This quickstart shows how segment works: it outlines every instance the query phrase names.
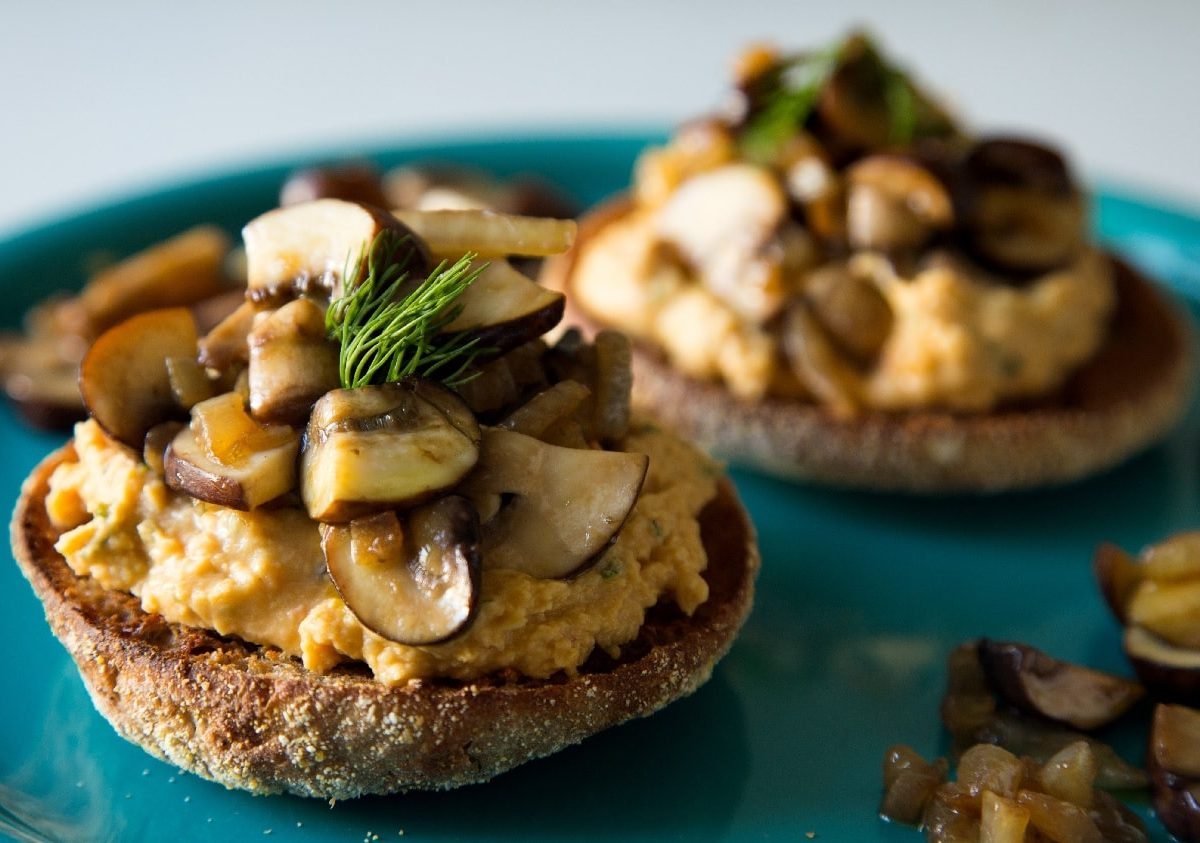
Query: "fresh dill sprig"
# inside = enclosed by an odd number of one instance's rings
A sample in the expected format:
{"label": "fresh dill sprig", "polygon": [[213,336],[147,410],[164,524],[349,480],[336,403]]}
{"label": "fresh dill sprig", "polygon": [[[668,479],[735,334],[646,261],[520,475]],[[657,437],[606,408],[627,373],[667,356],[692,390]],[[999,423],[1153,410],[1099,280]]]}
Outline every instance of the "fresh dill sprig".
{"label": "fresh dill sprig", "polygon": [[750,119],[740,132],[741,153],[748,159],[765,163],[773,160],[782,146],[805,122],[816,106],[818,98],[840,63],[844,42],[838,42],[830,47],[798,58],[781,71],[775,87],[768,95],[768,100],[762,109]]}
{"label": "fresh dill sprig", "polygon": [[789,60],[769,76],[757,95],[759,102],[739,133],[740,152],[749,160],[769,165],[773,163],[786,142],[803,127],[817,107],[823,91],[841,67],[854,67],[869,80],[868,95],[887,120],[889,142],[905,146],[919,136],[943,134],[952,129],[946,118],[925,99],[905,72],[888,61],[864,35],[852,35],[822,50]]}
{"label": "fresh dill sprig", "polygon": [[412,375],[434,378],[452,387],[469,379],[468,370],[478,355],[486,351],[477,338],[466,334],[439,335],[441,331],[457,317],[463,308],[456,301],[477,279],[485,266],[471,266],[476,254],[469,253],[453,263],[441,262],[424,280],[412,285],[407,268],[413,251],[407,235],[388,230],[379,233],[367,250],[366,261],[361,254],[343,275],[343,294],[332,301],[326,313],[326,333],[339,343],[339,376],[342,387],[351,388],[397,381]]}

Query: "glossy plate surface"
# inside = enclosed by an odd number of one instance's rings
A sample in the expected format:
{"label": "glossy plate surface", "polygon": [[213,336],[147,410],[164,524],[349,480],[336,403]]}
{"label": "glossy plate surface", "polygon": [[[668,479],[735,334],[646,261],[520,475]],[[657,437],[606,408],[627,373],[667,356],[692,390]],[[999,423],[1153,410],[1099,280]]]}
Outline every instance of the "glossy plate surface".
{"label": "glossy plate surface", "polygon": [[[888,744],[906,741],[927,756],[947,751],[937,716],[947,651],[966,638],[983,635],[1031,642],[1061,657],[1125,673],[1117,629],[1103,607],[1089,573],[1092,548],[1103,539],[1136,549],[1175,530],[1200,525],[1200,423],[1195,412],[1169,441],[1112,473],[1064,489],[984,498],[906,498],[790,485],[747,472],[733,473],[760,533],[764,562],[755,610],[740,640],[704,689],[651,718],[623,726],[482,785],[453,792],[364,799],[335,805],[289,797],[254,798],[177,771],[120,739],[94,710],[69,658],[48,631],[38,603],[12,561],[0,566],[0,638],[6,650],[0,677],[0,832],[27,839],[316,840],[556,840],[566,838],[788,840],[919,841],[921,834],[877,820],[881,758]],[[184,184],[33,228],[0,242],[0,293],[7,302],[3,324],[12,328],[25,308],[54,289],[80,286],[90,261],[124,255],[199,222],[217,222],[233,232],[271,204],[290,166],[340,157],[338,152]],[[590,204],[622,188],[647,135],[541,135],[357,150],[385,165],[432,160],[472,163],[498,174],[539,173]],[[1100,192],[1097,224],[1101,236],[1196,305],[1200,291],[1200,218],[1113,192]],[[0,500],[10,513],[24,475],[62,438],[31,432],[0,406]],[[1131,729],[1121,747],[1137,759],[1144,736]],[[1167,837],[1151,819],[1154,839]]]}

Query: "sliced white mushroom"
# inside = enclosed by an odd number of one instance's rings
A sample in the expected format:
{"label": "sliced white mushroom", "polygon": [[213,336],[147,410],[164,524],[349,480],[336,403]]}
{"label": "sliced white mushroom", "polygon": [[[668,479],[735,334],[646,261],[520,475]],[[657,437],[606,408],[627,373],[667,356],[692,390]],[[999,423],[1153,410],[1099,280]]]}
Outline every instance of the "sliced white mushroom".
{"label": "sliced white mushroom", "polygon": [[461,309],[456,318],[444,329],[446,333],[469,333],[478,338],[480,346],[501,353],[541,336],[561,320],[565,304],[564,294],[541,286],[517,270],[504,259],[490,260],[478,277],[455,302]]}
{"label": "sliced white mushroom", "polygon": [[110,329],[100,336],[85,355],[81,365],[79,386],[83,401],[91,416],[114,438],[134,448],[141,449],[147,430],[182,410],[175,400],[165,360],[171,357],[195,357],[197,349],[197,335],[193,317],[186,308],[169,308],[138,314]]}
{"label": "sliced white mushroom", "polygon": [[[340,293],[340,284],[346,272],[367,258],[368,251],[378,234],[389,229],[402,235],[411,233],[390,214],[370,206],[336,199],[321,199],[267,212],[248,223],[243,230],[247,262],[247,280],[251,297],[282,293],[288,298],[290,290],[319,288],[327,292]],[[427,261],[422,245],[413,237],[409,256],[410,270],[419,274],[427,269]]]}
{"label": "sliced white mushroom", "polygon": [[326,337],[324,308],[307,298],[300,298],[272,311],[258,314],[247,339],[249,354],[248,379],[250,409],[255,418],[266,421],[301,425],[306,421],[312,406],[321,396],[339,386],[338,346]]}
{"label": "sliced white mushroom", "polygon": [[166,486],[201,500],[240,510],[250,510],[276,499],[293,489],[296,484],[296,459],[300,444],[299,435],[293,431],[279,444],[269,449],[253,451],[233,465],[215,461],[201,446],[193,429],[187,426],[181,429],[168,447],[163,460]]}
{"label": "sliced white mushroom", "polygon": [[647,455],[624,452],[558,447],[509,430],[485,427],[479,465],[459,489],[463,494],[486,502],[499,495],[509,499],[483,529],[484,566],[515,569],[540,578],[562,578],[582,571],[615,539],[637,501],[649,462]]}
{"label": "sliced white mushroom", "polygon": [[344,522],[379,511],[417,505],[455,486],[475,465],[479,455],[480,431],[473,414],[457,395],[430,381],[409,379],[400,383],[330,391],[317,401],[309,421],[302,458],[301,494],[310,517],[323,522]]}
{"label": "sliced white mushroom", "polygon": [[441,643],[467,630],[477,608],[480,576],[479,522],[473,505],[463,497],[450,495],[399,516],[392,510],[356,520],[344,525],[321,525],[322,545],[329,575],[348,608],[367,628],[390,641],[413,646]]}

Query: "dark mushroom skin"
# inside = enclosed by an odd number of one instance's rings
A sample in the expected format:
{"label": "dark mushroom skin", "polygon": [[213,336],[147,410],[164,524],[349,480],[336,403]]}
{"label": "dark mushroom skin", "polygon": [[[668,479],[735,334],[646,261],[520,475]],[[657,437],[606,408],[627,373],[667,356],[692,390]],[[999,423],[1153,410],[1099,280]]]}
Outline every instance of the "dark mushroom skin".
{"label": "dark mushroom skin", "polygon": [[89,349],[81,364],[79,386],[83,401],[89,413],[106,432],[115,439],[137,450],[141,450],[146,432],[156,424],[181,414],[171,384],[165,360],[171,357],[195,357],[197,350],[197,334],[194,320],[189,310],[181,307],[150,311],[132,317],[103,333]]}
{"label": "dark mushroom skin", "polygon": [[388,207],[388,202],[383,190],[383,177],[378,168],[366,161],[356,161],[327,166],[307,168],[295,171],[288,176],[281,190],[279,204],[284,207],[324,198],[331,198],[360,203],[382,208]]}
{"label": "dark mushroom skin", "polygon": [[969,252],[982,263],[1005,273],[1031,277],[1064,266],[1078,254],[1086,236],[1086,211],[1083,197],[1077,189],[1064,159],[1055,150],[1028,140],[1011,138],[991,138],[978,141],[968,152],[963,163],[961,203],[963,241]]}
{"label": "dark mushroom skin", "polygon": [[301,495],[311,518],[328,523],[342,523],[381,511],[414,507],[454,487],[471,471],[479,458],[480,430],[473,414],[458,396],[435,382],[411,377],[396,384],[332,390],[316,401],[306,430],[301,460]]}
{"label": "dark mushroom skin", "polygon": [[197,441],[191,427],[183,427],[167,447],[163,458],[164,480],[168,487],[197,499],[239,510],[251,510],[277,499],[296,487],[296,459],[299,449],[299,433],[272,449],[253,452],[237,466],[224,465],[209,457]]}
{"label": "dark mushroom skin", "polygon": [[336,199],[320,199],[270,211],[249,222],[243,230],[247,261],[247,298],[260,306],[278,306],[301,294],[325,297],[342,295],[343,276],[364,266],[376,237],[384,231],[392,231],[405,242],[402,269],[412,277],[422,277],[433,267],[428,252],[421,240],[406,226],[389,213],[373,206]]}
{"label": "dark mushroom skin", "polygon": [[250,413],[257,419],[264,422],[304,425],[314,404],[324,393],[339,387],[338,346],[326,337],[325,309],[308,298],[299,298],[274,311],[259,314],[247,338],[249,354],[248,376]]}
{"label": "dark mushroom skin", "polygon": [[1067,746],[1081,740],[1088,742],[1098,763],[1096,786],[1106,789],[1133,790],[1145,788],[1148,780],[1144,771],[1127,763],[1108,745],[1081,732],[1005,705],[993,689],[981,663],[978,641],[972,640],[959,645],[947,659],[948,678],[946,691],[941,704],[942,722],[953,738],[956,754],[977,743],[994,743],[1018,755],[1028,755],[1043,763]]}
{"label": "dark mushroom skin", "polygon": [[347,607],[365,627],[384,638],[401,644],[417,646],[442,643],[466,631],[476,615],[481,574],[479,520],[473,504],[461,496],[449,495],[403,514],[388,511],[340,525],[321,525],[322,545],[330,577]]}
{"label": "dark mushroom skin", "polygon": [[1123,645],[1126,656],[1143,684],[1150,689],[1157,699],[1200,706],[1200,651],[1173,645],[1140,626],[1130,625],[1124,630]]}
{"label": "dark mushroom skin", "polygon": [[562,321],[565,305],[565,295],[541,286],[503,260],[496,260],[488,263],[479,276],[458,299],[460,314],[444,329],[447,334],[468,333],[477,339],[479,347],[486,350],[481,358],[486,359],[500,355],[540,336]]}
{"label": "dark mushroom skin", "polygon": [[982,639],[979,644],[980,661],[994,690],[1006,701],[1017,708],[1084,731],[1092,731],[1113,722],[1132,707],[1146,693],[1141,685],[1133,681],[1056,659],[1033,647],[1023,644]]}
{"label": "dark mushroom skin", "polygon": [[1157,815],[1170,832],[1181,841],[1200,841],[1200,711],[1177,705],[1160,704],[1155,708],[1147,757],[1147,768],[1151,778],[1154,808]]}

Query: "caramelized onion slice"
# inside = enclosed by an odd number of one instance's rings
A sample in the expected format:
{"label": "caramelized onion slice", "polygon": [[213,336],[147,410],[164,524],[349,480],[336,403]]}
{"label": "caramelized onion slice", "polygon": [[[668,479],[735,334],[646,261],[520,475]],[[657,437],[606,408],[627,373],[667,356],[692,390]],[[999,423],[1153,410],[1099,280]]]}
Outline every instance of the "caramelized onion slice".
{"label": "caramelized onion slice", "polygon": [[457,258],[472,251],[482,258],[517,256],[540,257],[560,254],[572,247],[577,229],[575,221],[512,215],[483,210],[451,210],[421,211],[401,209],[394,211],[395,217],[415,232],[424,241],[435,258]]}
{"label": "caramelized onion slice", "polygon": [[293,489],[296,484],[296,459],[299,448],[299,435],[293,431],[287,440],[270,449],[255,451],[235,465],[226,465],[210,459],[198,442],[192,428],[182,428],[172,441],[164,457],[165,482],[168,487],[198,499],[240,510],[251,510],[276,499]]}
{"label": "caramelized onion slice", "polygon": [[570,418],[591,395],[591,391],[585,385],[573,380],[564,380],[539,393],[508,415],[498,426],[525,435],[539,438],[550,428],[563,419]]}
{"label": "caramelized onion slice", "polygon": [[472,504],[461,496],[448,496],[408,512],[402,519],[391,510],[341,525],[322,525],[322,546],[331,580],[348,607],[364,626],[382,637],[405,645],[427,645],[443,642],[466,630],[476,611],[481,567],[480,562],[478,517]]}

